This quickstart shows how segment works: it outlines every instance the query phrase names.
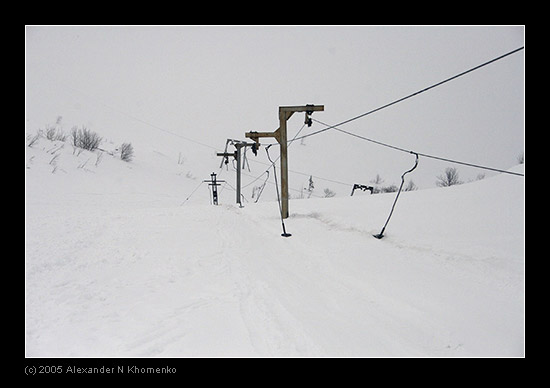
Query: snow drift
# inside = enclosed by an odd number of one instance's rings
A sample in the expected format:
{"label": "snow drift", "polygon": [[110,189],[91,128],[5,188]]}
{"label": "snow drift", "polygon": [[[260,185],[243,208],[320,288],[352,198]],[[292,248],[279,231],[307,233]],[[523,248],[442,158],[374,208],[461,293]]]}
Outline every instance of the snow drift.
{"label": "snow drift", "polygon": [[[524,179],[503,174],[464,185],[402,193],[382,241],[375,239],[387,216],[396,193],[324,199],[292,200],[286,226],[292,237],[282,238],[277,202],[263,202],[236,207],[233,192],[222,193],[219,207],[182,201],[200,181],[161,153],[140,154],[129,164],[105,154],[97,164],[97,154],[84,151],[77,155],[68,145],[42,140],[26,150],[26,356],[36,357],[334,356],[523,356],[525,308]],[[204,187],[197,196],[206,198]]]}

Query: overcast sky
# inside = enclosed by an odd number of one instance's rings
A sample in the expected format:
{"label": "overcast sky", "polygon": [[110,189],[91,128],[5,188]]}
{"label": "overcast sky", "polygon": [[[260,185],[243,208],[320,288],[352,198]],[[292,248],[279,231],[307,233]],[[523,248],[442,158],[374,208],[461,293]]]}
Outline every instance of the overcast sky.
{"label": "overcast sky", "polygon": [[[286,105],[323,104],[326,111],[314,113],[313,117],[329,124],[340,122],[417,91],[524,45],[524,26],[425,26],[258,26],[84,27],[26,26],[26,134],[53,122],[61,115],[65,126],[86,125],[105,136],[117,137],[117,132],[138,145],[159,136],[170,136],[166,131],[181,135],[171,140],[180,147],[202,148],[184,137],[222,150],[227,138],[243,139],[246,131],[275,131],[278,126],[278,106]],[[525,50],[406,101],[345,125],[342,129],[411,150],[506,169],[516,164],[517,157],[524,151],[525,71]],[[288,163],[291,169],[345,182],[366,184],[378,173],[389,183],[398,183],[401,173],[413,166],[413,156],[380,147],[334,131],[328,131],[291,147]],[[421,188],[434,186],[435,176],[451,164],[422,159],[412,178]],[[301,128],[304,119],[302,114],[289,119],[289,139]],[[482,171],[456,165],[465,180],[475,178]],[[324,128],[319,123],[304,129],[302,134]],[[253,173],[261,173],[266,167],[260,164]],[[215,150],[203,146],[205,153],[211,155]],[[336,192],[348,190],[336,185],[332,187]],[[265,153],[257,157],[265,162]]]}

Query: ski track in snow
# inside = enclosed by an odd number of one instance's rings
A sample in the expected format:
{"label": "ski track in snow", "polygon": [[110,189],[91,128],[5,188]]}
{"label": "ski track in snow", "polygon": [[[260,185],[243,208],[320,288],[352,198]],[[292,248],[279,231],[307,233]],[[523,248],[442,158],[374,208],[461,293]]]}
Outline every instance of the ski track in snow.
{"label": "ski track in snow", "polygon": [[[383,240],[371,237],[382,227],[394,197],[390,195],[290,201],[291,216],[285,221],[292,238],[282,238],[277,203],[248,204],[244,209],[226,203],[219,206],[195,205],[178,206],[182,199],[174,194],[158,197],[152,194],[111,195],[60,187],[65,178],[40,168],[38,152],[29,165],[26,216],[26,356],[59,357],[321,356],[522,356],[524,345],[524,188],[509,186],[509,177],[501,176],[457,187],[402,193]],[[79,168],[77,178],[91,175]],[[74,172],[65,164],[63,176]]]}

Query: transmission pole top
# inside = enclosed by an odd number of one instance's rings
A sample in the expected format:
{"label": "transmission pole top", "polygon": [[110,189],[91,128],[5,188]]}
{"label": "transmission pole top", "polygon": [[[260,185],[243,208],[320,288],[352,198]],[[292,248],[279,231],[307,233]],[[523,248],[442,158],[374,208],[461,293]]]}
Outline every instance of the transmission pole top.
{"label": "transmission pole top", "polygon": [[324,105],[319,105],[307,104],[309,105],[299,106],[280,106],[279,109],[280,112],[307,112],[320,111],[324,111]]}

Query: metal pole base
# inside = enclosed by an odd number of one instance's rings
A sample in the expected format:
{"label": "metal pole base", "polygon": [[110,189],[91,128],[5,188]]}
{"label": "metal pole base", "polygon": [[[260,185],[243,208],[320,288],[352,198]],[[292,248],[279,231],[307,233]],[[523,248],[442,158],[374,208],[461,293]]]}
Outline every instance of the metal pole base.
{"label": "metal pole base", "polygon": [[385,226],[384,226],[379,234],[373,234],[373,238],[374,237],[378,239],[382,239],[384,236]]}
{"label": "metal pole base", "polygon": [[291,234],[286,232],[286,230],[285,225],[283,220],[282,223],[283,233],[280,235],[283,237],[289,237],[293,235]]}

